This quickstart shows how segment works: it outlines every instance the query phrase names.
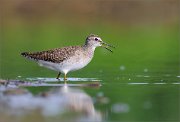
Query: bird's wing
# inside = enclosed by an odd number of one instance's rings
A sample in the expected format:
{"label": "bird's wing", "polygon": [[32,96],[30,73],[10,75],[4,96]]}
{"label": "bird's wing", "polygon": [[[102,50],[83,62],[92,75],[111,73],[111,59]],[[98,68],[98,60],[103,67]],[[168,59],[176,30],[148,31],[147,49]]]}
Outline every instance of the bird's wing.
{"label": "bird's wing", "polygon": [[50,50],[38,52],[33,53],[25,52],[20,54],[23,56],[34,60],[38,60],[36,61],[40,60],[47,61],[55,63],[59,63],[62,62],[75,54],[76,50],[77,50],[81,47],[79,46],[70,46],[68,47],[58,48]]}

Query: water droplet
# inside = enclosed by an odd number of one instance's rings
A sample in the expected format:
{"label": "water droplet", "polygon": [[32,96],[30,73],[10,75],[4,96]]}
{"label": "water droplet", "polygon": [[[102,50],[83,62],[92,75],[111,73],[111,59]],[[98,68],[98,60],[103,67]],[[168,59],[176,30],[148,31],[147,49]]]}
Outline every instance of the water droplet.
{"label": "water droplet", "polygon": [[149,101],[145,101],[143,105],[144,110],[145,109],[149,109],[152,108],[152,103]]}
{"label": "water droplet", "polygon": [[121,71],[125,70],[127,68],[123,65],[121,65],[120,68]]}
{"label": "water droplet", "polygon": [[102,92],[98,92],[97,95],[97,97],[103,97],[104,95],[104,93]]}
{"label": "water droplet", "polygon": [[117,113],[128,113],[130,110],[129,105],[125,103],[115,103],[117,104],[113,104],[111,108],[112,112]]}
{"label": "water droplet", "polygon": [[146,68],[145,67],[144,72],[148,72],[148,69]]}

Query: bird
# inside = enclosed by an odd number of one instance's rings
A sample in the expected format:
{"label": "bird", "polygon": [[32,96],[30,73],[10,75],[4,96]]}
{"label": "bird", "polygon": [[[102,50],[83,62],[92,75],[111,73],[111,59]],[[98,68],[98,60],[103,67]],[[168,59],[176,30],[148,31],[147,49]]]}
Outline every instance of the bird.
{"label": "bird", "polygon": [[39,65],[47,68],[58,72],[56,79],[60,80],[59,78],[61,74],[64,74],[64,81],[68,80],[67,79],[67,73],[69,73],[71,71],[75,71],[81,69],[87,65],[89,63],[90,63],[94,55],[94,50],[95,52],[96,47],[103,47],[108,50],[108,51],[113,52],[110,48],[116,48],[112,45],[108,44],[102,40],[99,36],[94,34],[89,34],[85,40],[85,42],[83,45],[73,46],[69,46],[58,48],[56,48],[44,51],[34,52],[22,52],[21,55],[31,60],[36,61]]}

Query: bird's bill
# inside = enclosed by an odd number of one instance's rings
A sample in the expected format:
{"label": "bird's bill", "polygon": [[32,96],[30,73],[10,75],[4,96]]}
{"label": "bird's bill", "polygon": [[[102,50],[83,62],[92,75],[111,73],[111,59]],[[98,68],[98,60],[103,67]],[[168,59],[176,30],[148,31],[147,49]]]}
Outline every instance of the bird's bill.
{"label": "bird's bill", "polygon": [[108,44],[104,42],[101,42],[102,46],[103,47],[109,51],[112,52],[114,52],[110,49],[109,48],[109,47],[114,48],[116,48],[112,45]]}

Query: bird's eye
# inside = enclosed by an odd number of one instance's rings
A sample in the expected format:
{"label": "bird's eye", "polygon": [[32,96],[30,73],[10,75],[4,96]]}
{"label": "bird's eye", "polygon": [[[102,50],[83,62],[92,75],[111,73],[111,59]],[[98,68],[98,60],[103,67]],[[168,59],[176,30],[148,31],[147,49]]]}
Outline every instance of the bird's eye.
{"label": "bird's eye", "polygon": [[98,41],[98,38],[95,38],[95,41]]}

